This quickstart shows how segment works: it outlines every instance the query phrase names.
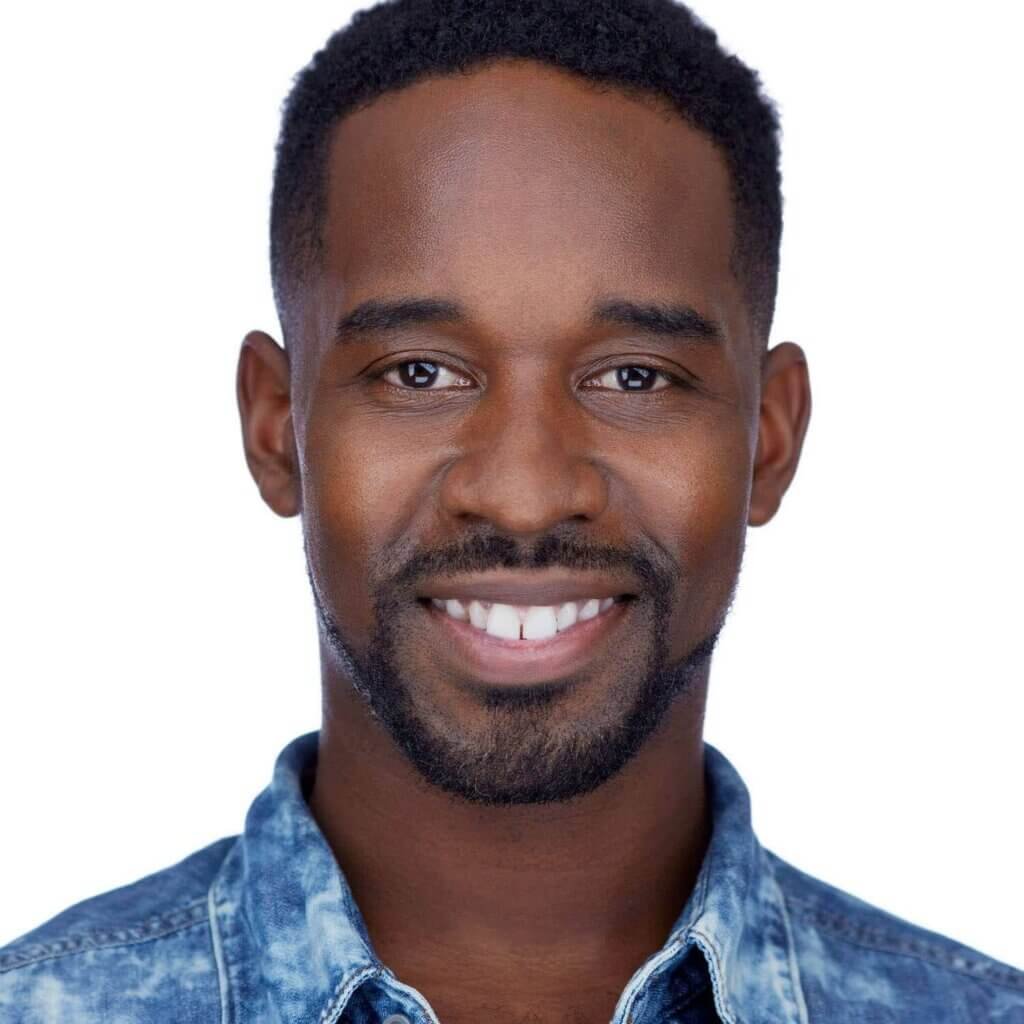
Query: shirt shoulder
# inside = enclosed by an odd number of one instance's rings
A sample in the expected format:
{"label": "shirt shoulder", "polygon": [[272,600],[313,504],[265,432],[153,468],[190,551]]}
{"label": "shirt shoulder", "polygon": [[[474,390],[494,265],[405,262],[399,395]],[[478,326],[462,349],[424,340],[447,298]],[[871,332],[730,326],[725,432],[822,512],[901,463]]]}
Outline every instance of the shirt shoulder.
{"label": "shirt shoulder", "polygon": [[128,1020],[142,1024],[166,1020],[169,1009],[177,1020],[215,1020],[220,1004],[218,971],[207,906],[209,888],[237,837],[225,837],[176,863],[130,884],[77,903],[0,949],[0,1024],[33,1024],[61,1019],[83,1024]]}
{"label": "shirt shoulder", "polygon": [[768,853],[787,910],[809,1020],[898,1022],[911,1024],[939,1021],[955,1024],[1024,1024],[1024,973],[956,941],[913,924],[807,874]]}

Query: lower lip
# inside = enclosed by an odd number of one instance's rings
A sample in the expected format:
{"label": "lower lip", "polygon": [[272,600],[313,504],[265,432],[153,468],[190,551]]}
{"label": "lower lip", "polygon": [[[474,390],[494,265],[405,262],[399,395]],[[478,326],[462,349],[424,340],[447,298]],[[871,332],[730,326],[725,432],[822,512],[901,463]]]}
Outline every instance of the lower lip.
{"label": "lower lip", "polygon": [[427,604],[423,606],[437,627],[444,631],[444,635],[457,659],[479,682],[497,685],[536,684],[568,676],[585,668],[603,655],[601,641],[623,621],[631,601],[616,601],[610,608],[594,617],[548,639],[542,640],[511,640],[494,637],[464,621],[459,621]]}

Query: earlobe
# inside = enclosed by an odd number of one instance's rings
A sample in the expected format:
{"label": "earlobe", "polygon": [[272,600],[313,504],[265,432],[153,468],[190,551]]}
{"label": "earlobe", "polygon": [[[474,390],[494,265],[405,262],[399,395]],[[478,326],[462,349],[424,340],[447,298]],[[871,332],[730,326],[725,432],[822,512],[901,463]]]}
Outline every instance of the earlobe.
{"label": "earlobe", "polygon": [[811,411],[811,392],[806,357],[799,346],[787,341],[766,353],[762,371],[762,391],[759,418],[759,432],[754,466],[748,522],[753,526],[763,525],[773,517],[796,472]]}
{"label": "earlobe", "polygon": [[252,331],[244,337],[239,358],[236,387],[246,461],[263,499],[272,510],[284,517],[297,515],[301,509],[298,464],[291,413],[289,360],[286,352],[268,335],[260,331]]}

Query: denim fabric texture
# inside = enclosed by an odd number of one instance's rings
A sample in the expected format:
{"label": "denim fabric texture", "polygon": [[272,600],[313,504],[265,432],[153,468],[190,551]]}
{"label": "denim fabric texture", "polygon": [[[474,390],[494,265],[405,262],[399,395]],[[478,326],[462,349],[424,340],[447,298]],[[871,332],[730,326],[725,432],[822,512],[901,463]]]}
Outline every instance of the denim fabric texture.
{"label": "denim fabric texture", "polygon": [[[77,904],[0,950],[0,1021],[4,1024],[381,1024],[438,1024],[424,996],[401,981],[375,955],[359,909],[304,799],[316,762],[317,732],[293,740],[279,755],[271,784],[251,805],[242,835],[219,840],[177,864],[124,887]],[[747,789],[722,753],[706,745],[706,767],[713,823],[711,839],[696,885],[663,946],[638,968],[619,998],[613,1024],[698,1024],[718,1018],[726,1024],[853,1024],[1024,1023],[1024,973],[896,918],[800,872],[761,847],[752,830]]]}

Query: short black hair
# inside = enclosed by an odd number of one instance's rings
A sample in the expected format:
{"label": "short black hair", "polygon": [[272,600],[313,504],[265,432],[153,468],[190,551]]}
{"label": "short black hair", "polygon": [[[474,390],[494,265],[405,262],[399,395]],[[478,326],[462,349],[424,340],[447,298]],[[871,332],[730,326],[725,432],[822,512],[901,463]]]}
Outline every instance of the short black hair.
{"label": "short black hair", "polygon": [[332,129],[339,119],[380,96],[428,77],[469,72],[501,58],[526,58],[562,69],[600,86],[607,84],[664,101],[689,124],[709,137],[724,155],[730,174],[735,210],[732,268],[745,292],[756,331],[766,341],[775,307],[782,223],[779,124],[775,106],[763,93],[757,74],[719,45],[716,34],[676,0],[387,0],[355,14],[348,25],[337,31],[297,76],[284,106],[277,146],[271,205],[271,268],[275,300],[287,336],[286,311],[292,290],[320,266],[326,205],[326,171]]}

